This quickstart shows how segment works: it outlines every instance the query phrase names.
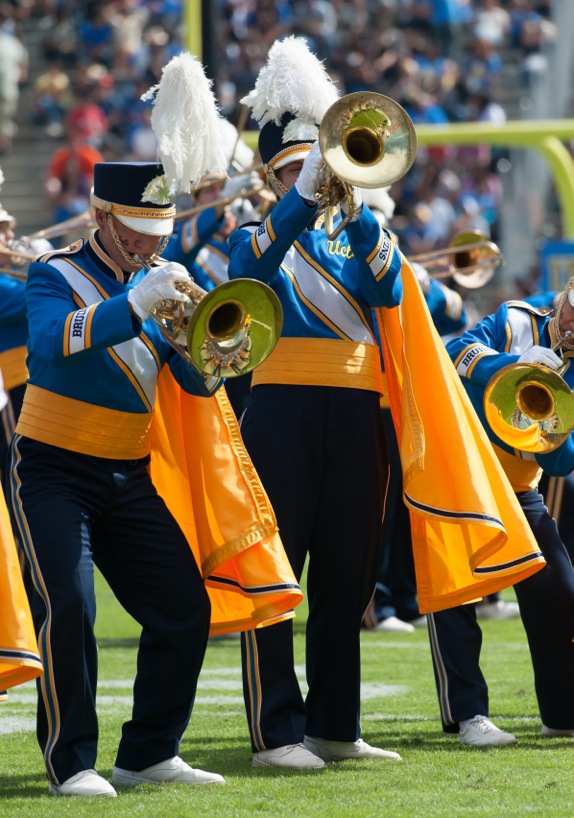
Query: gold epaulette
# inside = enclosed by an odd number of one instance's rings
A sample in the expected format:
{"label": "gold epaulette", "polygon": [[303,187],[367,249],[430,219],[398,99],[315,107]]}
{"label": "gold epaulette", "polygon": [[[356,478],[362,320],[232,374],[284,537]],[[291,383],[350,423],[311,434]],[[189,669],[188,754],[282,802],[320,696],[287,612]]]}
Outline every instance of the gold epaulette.
{"label": "gold epaulette", "polygon": [[522,309],[530,313],[538,316],[543,317],[549,314],[553,311],[553,307],[537,307],[527,302],[519,300],[512,300],[507,302],[508,307],[512,307]]}
{"label": "gold epaulette", "polygon": [[49,260],[55,257],[72,255],[82,249],[84,245],[84,239],[80,239],[64,248],[57,249],[42,253],[36,256],[34,260],[44,263],[49,263]]}

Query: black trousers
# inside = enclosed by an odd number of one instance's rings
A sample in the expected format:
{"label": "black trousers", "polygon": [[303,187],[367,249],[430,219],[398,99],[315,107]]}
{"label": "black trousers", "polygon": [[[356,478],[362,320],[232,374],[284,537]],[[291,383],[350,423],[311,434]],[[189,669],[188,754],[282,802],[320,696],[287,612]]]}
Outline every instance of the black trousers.
{"label": "black trousers", "polygon": [[118,461],[78,454],[16,436],[12,444],[11,509],[29,564],[33,587],[32,607],[45,674],[39,679],[37,733],[50,781],[60,783],[76,773],[96,766],[98,724],[96,712],[97,648],[94,630],[96,603],[94,588],[94,564],[100,569],[120,603],[141,626],[132,716],[124,725],[115,765],[136,771],[178,754],[179,742],[188,724],[207,642],[210,614],[209,599],[192,553],[184,535],[153,486],[147,470],[148,460]]}
{"label": "black trousers", "polygon": [[254,387],[241,427],[243,439],[275,510],[283,544],[298,580],[309,556],[307,583],[309,610],[306,632],[306,671],[309,693],[303,699],[294,664],[292,620],[242,634],[242,658],[245,701],[253,751],[302,742],[304,735],[351,742],[360,737],[360,631],[362,618],[374,589],[379,558],[380,529],[387,478],[385,441],[377,393],[360,390],[330,387],[267,385]]}
{"label": "black trousers", "polygon": [[[574,729],[574,571],[553,519],[549,515],[539,492],[535,490],[516,495],[547,563],[543,569],[514,586],[531,654],[535,688],[541,719],[546,726],[561,729]],[[459,721],[478,715],[488,715],[488,688],[479,664],[482,641],[482,633],[475,614],[474,605],[466,605],[431,614],[428,618],[432,659],[443,728],[446,732],[457,732]]]}

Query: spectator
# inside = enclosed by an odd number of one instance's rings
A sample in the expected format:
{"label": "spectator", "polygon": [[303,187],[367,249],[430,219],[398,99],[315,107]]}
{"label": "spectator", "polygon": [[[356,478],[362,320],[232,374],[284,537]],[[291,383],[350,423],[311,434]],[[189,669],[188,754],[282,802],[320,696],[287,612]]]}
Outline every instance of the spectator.
{"label": "spectator", "polygon": [[21,87],[27,79],[29,54],[18,36],[14,33],[10,18],[0,9],[0,154],[6,153],[11,147],[16,128],[15,120]]}

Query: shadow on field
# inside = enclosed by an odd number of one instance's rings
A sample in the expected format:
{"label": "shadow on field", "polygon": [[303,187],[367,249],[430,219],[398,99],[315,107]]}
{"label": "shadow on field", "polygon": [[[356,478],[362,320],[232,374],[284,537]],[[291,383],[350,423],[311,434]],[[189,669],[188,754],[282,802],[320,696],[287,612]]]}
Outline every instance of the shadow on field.
{"label": "shadow on field", "polygon": [[37,798],[41,796],[48,795],[48,780],[42,772],[36,775],[18,776],[0,776],[0,789],[2,800],[14,798],[20,799],[25,798]]}
{"label": "shadow on field", "polygon": [[404,729],[399,724],[395,727],[391,724],[390,729],[385,729],[384,733],[370,730],[364,739],[371,745],[398,752],[403,756],[403,761],[408,752],[420,750],[425,752],[462,753],[485,752],[520,753],[520,749],[542,751],[566,751],[571,752],[574,747],[574,741],[568,738],[554,739],[545,739],[540,736],[539,727],[530,727],[526,725],[519,725],[511,730],[518,740],[517,744],[504,747],[483,747],[467,745],[461,745],[456,733],[444,733],[441,729],[417,730],[412,728]]}

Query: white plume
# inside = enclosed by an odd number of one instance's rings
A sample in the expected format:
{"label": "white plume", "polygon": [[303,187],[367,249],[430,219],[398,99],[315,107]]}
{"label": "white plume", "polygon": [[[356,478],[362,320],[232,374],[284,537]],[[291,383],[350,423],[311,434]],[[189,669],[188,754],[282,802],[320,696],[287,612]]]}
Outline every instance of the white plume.
{"label": "white plume", "polygon": [[297,135],[292,131],[289,135],[289,139],[304,139],[312,133],[310,128],[320,123],[326,111],[338,98],[339,93],[321,61],[310,51],[304,38],[291,36],[286,39],[274,42],[269,51],[266,64],[260,70],[254,89],[240,101],[252,109],[252,115],[261,129],[267,122],[272,121],[279,126],[282,115],[286,112],[292,113],[300,123],[302,128]]}
{"label": "white plume", "polygon": [[163,69],[160,82],[151,88],[142,96],[142,100],[153,100],[153,109],[151,117],[151,125],[157,140],[159,157],[163,165],[168,182],[178,192],[189,192],[207,172],[226,172],[227,160],[221,142],[221,124],[223,120],[219,113],[216,101],[211,89],[212,83],[206,76],[202,65],[192,54],[185,52],[173,58]]}
{"label": "white plume", "polygon": [[0,169],[0,190],[5,180],[4,174],[1,168]]}

